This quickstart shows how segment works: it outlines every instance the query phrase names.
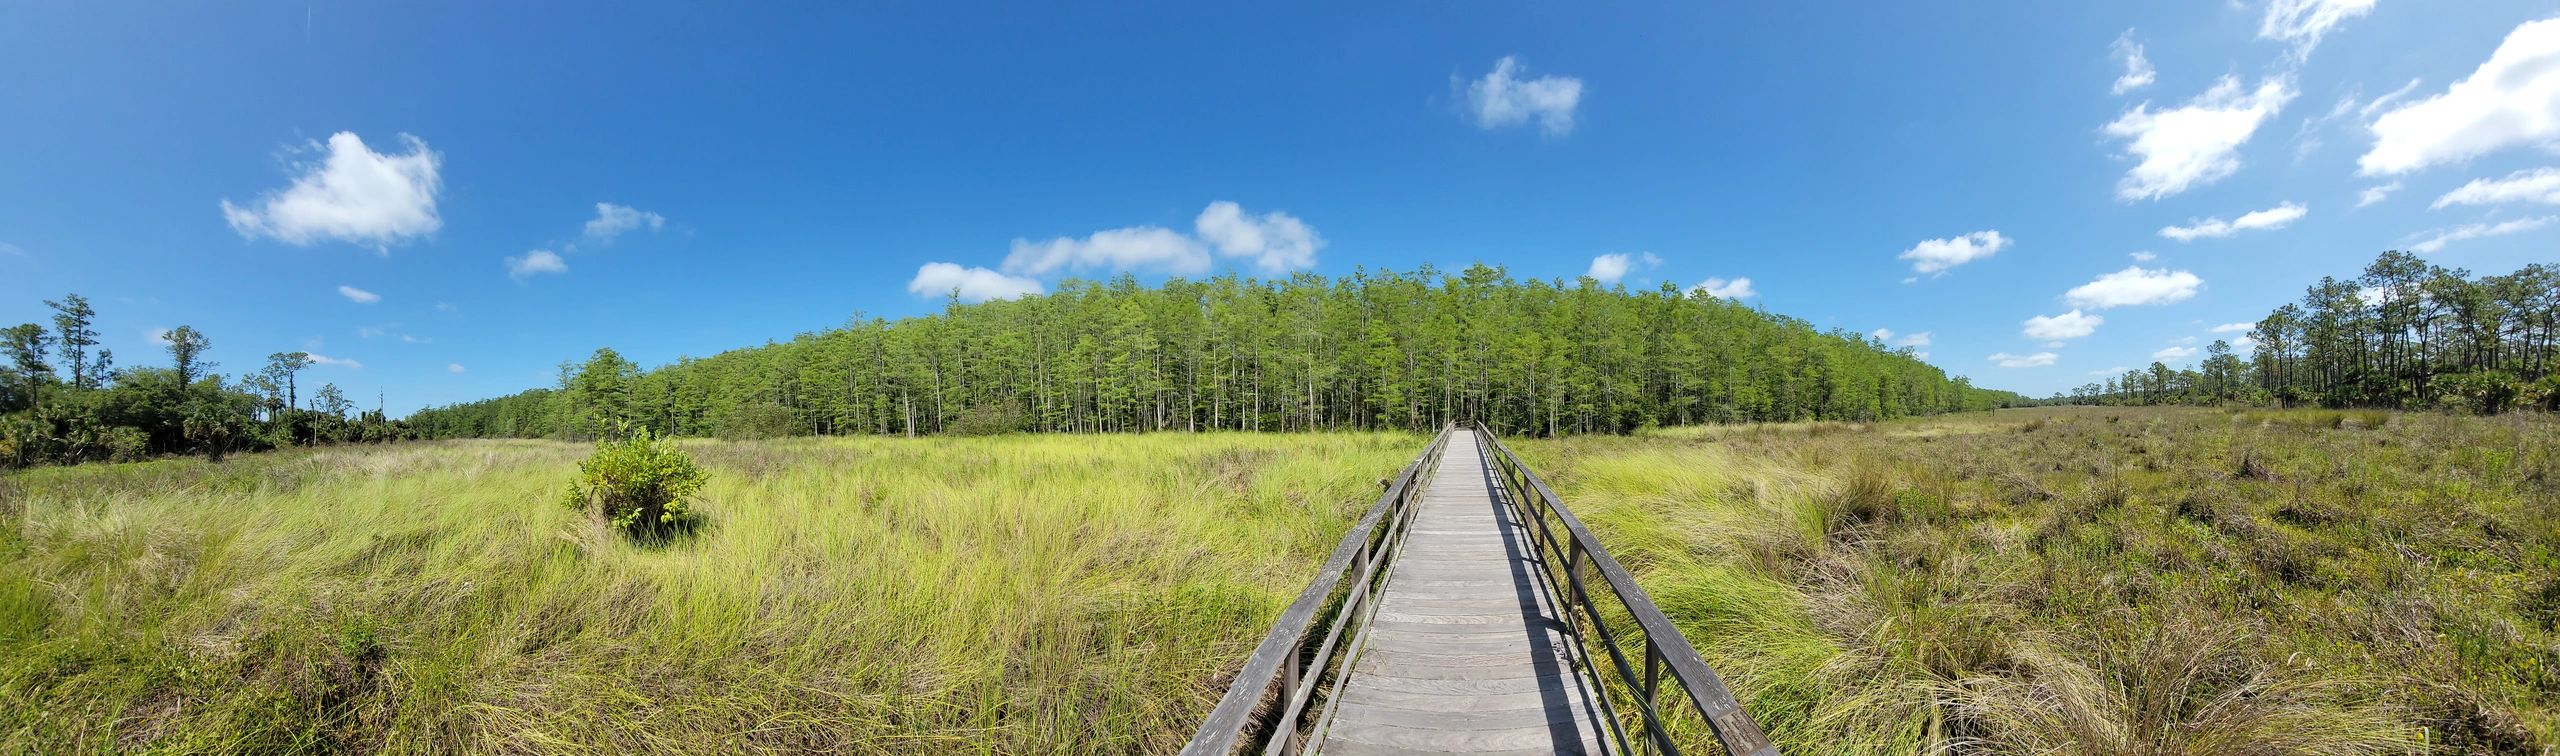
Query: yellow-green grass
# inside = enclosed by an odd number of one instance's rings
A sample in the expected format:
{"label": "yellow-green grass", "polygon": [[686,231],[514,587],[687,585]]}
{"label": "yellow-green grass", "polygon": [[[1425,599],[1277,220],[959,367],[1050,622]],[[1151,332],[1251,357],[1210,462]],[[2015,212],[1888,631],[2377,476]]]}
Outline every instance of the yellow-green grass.
{"label": "yellow-green grass", "polygon": [[188,460],[27,471],[0,483],[0,752],[846,752],[1123,753],[1176,749],[1274,618],[1389,475],[1425,442],[1407,435],[1169,435],[686,443],[712,473],[698,504],[706,527],[663,546],[638,546],[556,503],[585,445],[484,441],[270,453],[213,464]]}
{"label": "yellow-green grass", "polygon": [[1671,429],[1638,437],[1516,442],[1791,753],[2245,754],[2550,753],[2560,740],[2560,420],[2537,416],[2481,418],[2424,414],[2050,408],[1878,423]]}

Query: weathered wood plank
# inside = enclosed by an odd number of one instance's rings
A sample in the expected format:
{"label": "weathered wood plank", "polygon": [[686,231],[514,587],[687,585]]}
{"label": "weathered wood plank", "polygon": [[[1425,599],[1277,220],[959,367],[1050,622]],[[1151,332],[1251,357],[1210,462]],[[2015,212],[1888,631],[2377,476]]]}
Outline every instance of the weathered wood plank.
{"label": "weathered wood plank", "polygon": [[1606,732],[1590,690],[1574,673],[1566,634],[1553,598],[1538,577],[1529,539],[1494,493],[1481,444],[1468,435],[1453,438],[1440,468],[1425,485],[1402,551],[1388,574],[1378,608],[1322,733],[1319,752],[1351,755],[1375,753],[1570,753],[1597,749]]}

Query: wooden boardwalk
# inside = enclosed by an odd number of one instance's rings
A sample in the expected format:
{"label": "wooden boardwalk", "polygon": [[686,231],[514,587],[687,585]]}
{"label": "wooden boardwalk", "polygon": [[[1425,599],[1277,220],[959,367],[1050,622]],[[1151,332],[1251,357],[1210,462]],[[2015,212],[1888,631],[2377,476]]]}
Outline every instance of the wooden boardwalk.
{"label": "wooden boardwalk", "polygon": [[1601,714],[1598,693],[1575,667],[1581,652],[1563,624],[1564,611],[1537,574],[1536,549],[1503,495],[1492,467],[1474,433],[1452,435],[1442,461],[1421,492],[1405,543],[1387,576],[1375,615],[1356,643],[1351,669],[1314,733],[1316,753],[1342,755],[1428,753],[1609,753],[1617,741]]}

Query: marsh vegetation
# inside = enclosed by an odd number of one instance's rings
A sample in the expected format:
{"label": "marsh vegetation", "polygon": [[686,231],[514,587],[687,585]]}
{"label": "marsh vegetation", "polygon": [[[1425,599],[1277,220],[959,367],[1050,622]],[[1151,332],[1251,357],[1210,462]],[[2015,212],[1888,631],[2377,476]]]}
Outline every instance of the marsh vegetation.
{"label": "marsh vegetation", "polygon": [[2005,411],[1881,424],[1828,423],[1675,429],[1630,438],[1588,437],[1520,444],[1790,753],[1909,753],[1945,748],[1982,753],[2187,754],[2546,753],[2560,738],[2560,421],[2537,415],[2484,418],[2380,412],[2061,408]]}
{"label": "marsh vegetation", "polygon": [[708,475],[691,508],[701,526],[668,540],[635,540],[559,501],[590,445],[540,441],[472,441],[271,452],[212,464],[196,459],[27,470],[0,483],[0,751],[624,753],[981,751],[1126,753],[1172,751],[1324,554],[1421,440],[1401,434],[1255,434],[682,442]]}

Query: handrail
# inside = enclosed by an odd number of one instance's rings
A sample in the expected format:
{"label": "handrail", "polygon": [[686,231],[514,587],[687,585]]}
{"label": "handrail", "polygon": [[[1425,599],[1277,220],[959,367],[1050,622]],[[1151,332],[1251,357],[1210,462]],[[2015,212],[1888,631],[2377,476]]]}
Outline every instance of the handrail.
{"label": "handrail", "polygon": [[[1344,537],[1313,581],[1282,614],[1181,753],[1191,756],[1226,756],[1243,743],[1260,739],[1263,753],[1284,756],[1298,752],[1298,723],[1316,686],[1347,656],[1335,654],[1345,637],[1364,628],[1386,558],[1401,545],[1414,503],[1457,428],[1453,422],[1444,426],[1431,443],[1389,483],[1379,499]],[[1321,639],[1311,644],[1310,632],[1320,620],[1327,626]]]}
{"label": "handrail", "polygon": [[[1661,674],[1666,668],[1727,753],[1737,756],[1778,756],[1779,752],[1753,718],[1738,703],[1724,682],[1661,612],[1647,594],[1551,490],[1480,421],[1474,429],[1500,469],[1508,498],[1535,527],[1528,530],[1541,558],[1542,571],[1560,566],[1564,576],[1550,580],[1561,587],[1579,614],[1568,618],[1577,637],[1606,651],[1619,680],[1634,698],[1651,745],[1664,754],[1679,754],[1658,706]],[[1606,586],[1642,630],[1645,643],[1644,669],[1640,679],[1587,591],[1585,569],[1596,569]],[[1559,545],[1549,525],[1551,516],[1570,539]]]}

